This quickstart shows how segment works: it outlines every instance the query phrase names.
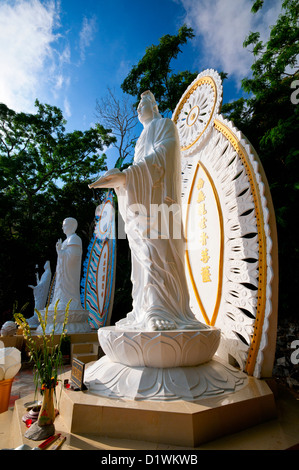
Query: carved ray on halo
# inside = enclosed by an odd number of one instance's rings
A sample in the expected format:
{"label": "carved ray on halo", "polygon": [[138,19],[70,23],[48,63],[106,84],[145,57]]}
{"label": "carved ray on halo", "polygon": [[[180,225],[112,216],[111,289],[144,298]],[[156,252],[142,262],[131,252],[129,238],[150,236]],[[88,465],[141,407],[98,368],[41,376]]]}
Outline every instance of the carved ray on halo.
{"label": "carved ray on halo", "polygon": [[277,318],[278,272],[276,222],[269,187],[260,160],[245,136],[220,114],[222,98],[222,84],[218,72],[209,69],[201,73],[187,89],[174,111],[172,119],[176,123],[180,138],[182,158],[182,191],[183,211],[186,240],[186,267],[192,310],[199,320],[221,328],[222,338],[217,354],[226,361],[235,362],[250,375],[267,377],[271,375],[274,360]]}

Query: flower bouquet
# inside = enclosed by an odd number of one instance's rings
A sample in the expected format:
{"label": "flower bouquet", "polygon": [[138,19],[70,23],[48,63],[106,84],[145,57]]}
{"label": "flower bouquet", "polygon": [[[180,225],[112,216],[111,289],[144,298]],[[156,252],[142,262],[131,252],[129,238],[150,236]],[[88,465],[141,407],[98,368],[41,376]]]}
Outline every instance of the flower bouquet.
{"label": "flower bouquet", "polygon": [[26,433],[25,437],[35,440],[40,440],[55,434],[54,419],[55,421],[54,394],[56,398],[56,388],[59,372],[63,365],[63,356],[61,350],[61,344],[67,333],[66,328],[71,300],[67,303],[63,326],[58,342],[55,342],[55,331],[58,306],[59,299],[55,304],[54,311],[53,329],[50,334],[46,334],[46,329],[48,317],[48,306],[46,307],[44,317],[37,309],[36,312],[42,329],[43,335],[32,336],[30,328],[27,321],[21,313],[14,314],[15,322],[22,328],[23,333],[29,352],[29,359],[33,362],[33,366],[35,389],[35,394],[39,390],[43,398],[42,404],[37,421],[32,425]]}

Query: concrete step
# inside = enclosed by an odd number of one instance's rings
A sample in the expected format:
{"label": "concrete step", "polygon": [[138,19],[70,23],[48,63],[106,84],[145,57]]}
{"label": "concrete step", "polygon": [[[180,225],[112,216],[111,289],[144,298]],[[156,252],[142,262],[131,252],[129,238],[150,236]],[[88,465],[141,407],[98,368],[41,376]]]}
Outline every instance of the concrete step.
{"label": "concrete step", "polygon": [[83,354],[77,354],[72,357],[76,358],[83,363],[86,364],[90,362],[92,362],[97,361],[98,357],[99,356],[95,355],[89,354],[91,355]]}
{"label": "concrete step", "polygon": [[98,336],[97,331],[92,331],[94,332],[86,333],[74,333],[70,335],[71,337],[71,343],[73,344],[80,343],[93,342],[97,343],[98,341]]}
{"label": "concrete step", "polygon": [[90,342],[92,343],[75,343],[71,345],[71,361],[75,358],[86,364],[89,362],[92,362],[98,360],[99,356],[99,345],[98,343],[94,343]]}
{"label": "concrete step", "polygon": [[96,352],[97,344],[95,343],[75,343],[77,344],[72,344],[72,350],[73,354],[90,353],[94,353],[95,350]]}

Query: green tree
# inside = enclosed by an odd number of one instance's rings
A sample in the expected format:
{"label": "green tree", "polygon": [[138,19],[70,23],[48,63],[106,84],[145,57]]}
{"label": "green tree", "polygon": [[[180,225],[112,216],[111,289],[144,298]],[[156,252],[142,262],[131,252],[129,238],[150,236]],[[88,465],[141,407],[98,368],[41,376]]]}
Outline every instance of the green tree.
{"label": "green tree", "polygon": [[193,29],[183,25],[179,30],[177,35],[164,35],[160,40],[159,45],[152,45],[146,49],[145,54],[136,66],[134,66],[122,84],[121,87],[124,92],[136,97],[139,102],[141,93],[147,90],[151,90],[159,104],[160,113],[173,112],[181,96],[188,86],[196,77],[198,72],[193,73],[186,70],[175,74],[171,67],[171,62],[176,59],[179,53],[182,52],[181,48],[188,40],[194,37]]}
{"label": "green tree", "polygon": [[4,104],[0,104],[0,191],[6,196],[10,196],[22,203],[22,212],[30,221],[33,217],[36,209],[34,204],[36,196],[56,184],[58,180],[65,182],[86,179],[91,175],[97,173],[103,168],[104,156],[99,157],[98,153],[115,140],[103,126],[99,125],[86,131],[76,131],[69,133],[65,132],[65,121],[59,108],[42,104],[36,101],[37,113],[33,114],[17,113],[9,108]]}
{"label": "green tree", "polygon": [[[267,42],[263,42],[260,38],[260,32],[251,32],[244,42],[244,47],[251,47],[255,60],[252,66],[252,78],[246,78],[241,82],[244,90],[255,95],[256,99],[264,96],[266,90],[281,84],[282,79],[289,77],[293,79],[298,72],[299,26],[298,22],[299,12],[299,3],[295,0],[284,0],[282,3],[282,13],[280,14],[276,24],[272,26],[269,38]],[[263,6],[264,0],[258,0],[253,3],[252,11],[255,15]]]}
{"label": "green tree", "polygon": [[[299,107],[292,98],[294,86],[299,85],[298,79],[299,29],[298,25],[299,11],[299,3],[294,0],[284,0],[282,4],[282,10],[276,24],[272,26],[268,42],[261,42],[259,32],[251,32],[244,42],[244,47],[251,47],[255,60],[251,68],[252,72],[251,76],[242,80],[242,88],[248,93],[249,99],[242,98],[232,103],[223,105],[222,112],[240,128],[256,149],[260,157],[268,179],[272,195],[276,215],[278,231],[280,278],[280,313],[284,312],[285,317],[295,311],[294,293],[299,290],[299,278],[297,266],[299,259],[299,250],[297,242],[299,236],[299,232],[296,214],[298,210],[299,200],[299,153],[297,144],[299,125]],[[257,15],[264,4],[262,0],[254,1],[252,12]]]}

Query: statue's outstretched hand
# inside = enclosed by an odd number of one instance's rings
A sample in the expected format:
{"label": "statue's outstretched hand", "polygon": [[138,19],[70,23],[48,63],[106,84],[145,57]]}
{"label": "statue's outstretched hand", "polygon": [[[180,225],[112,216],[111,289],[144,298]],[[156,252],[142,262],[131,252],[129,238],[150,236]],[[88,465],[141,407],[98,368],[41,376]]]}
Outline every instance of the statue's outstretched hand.
{"label": "statue's outstretched hand", "polygon": [[89,188],[116,188],[122,186],[126,184],[126,175],[118,170],[112,172],[111,170],[104,174],[105,175],[101,177],[93,183],[89,184]]}

